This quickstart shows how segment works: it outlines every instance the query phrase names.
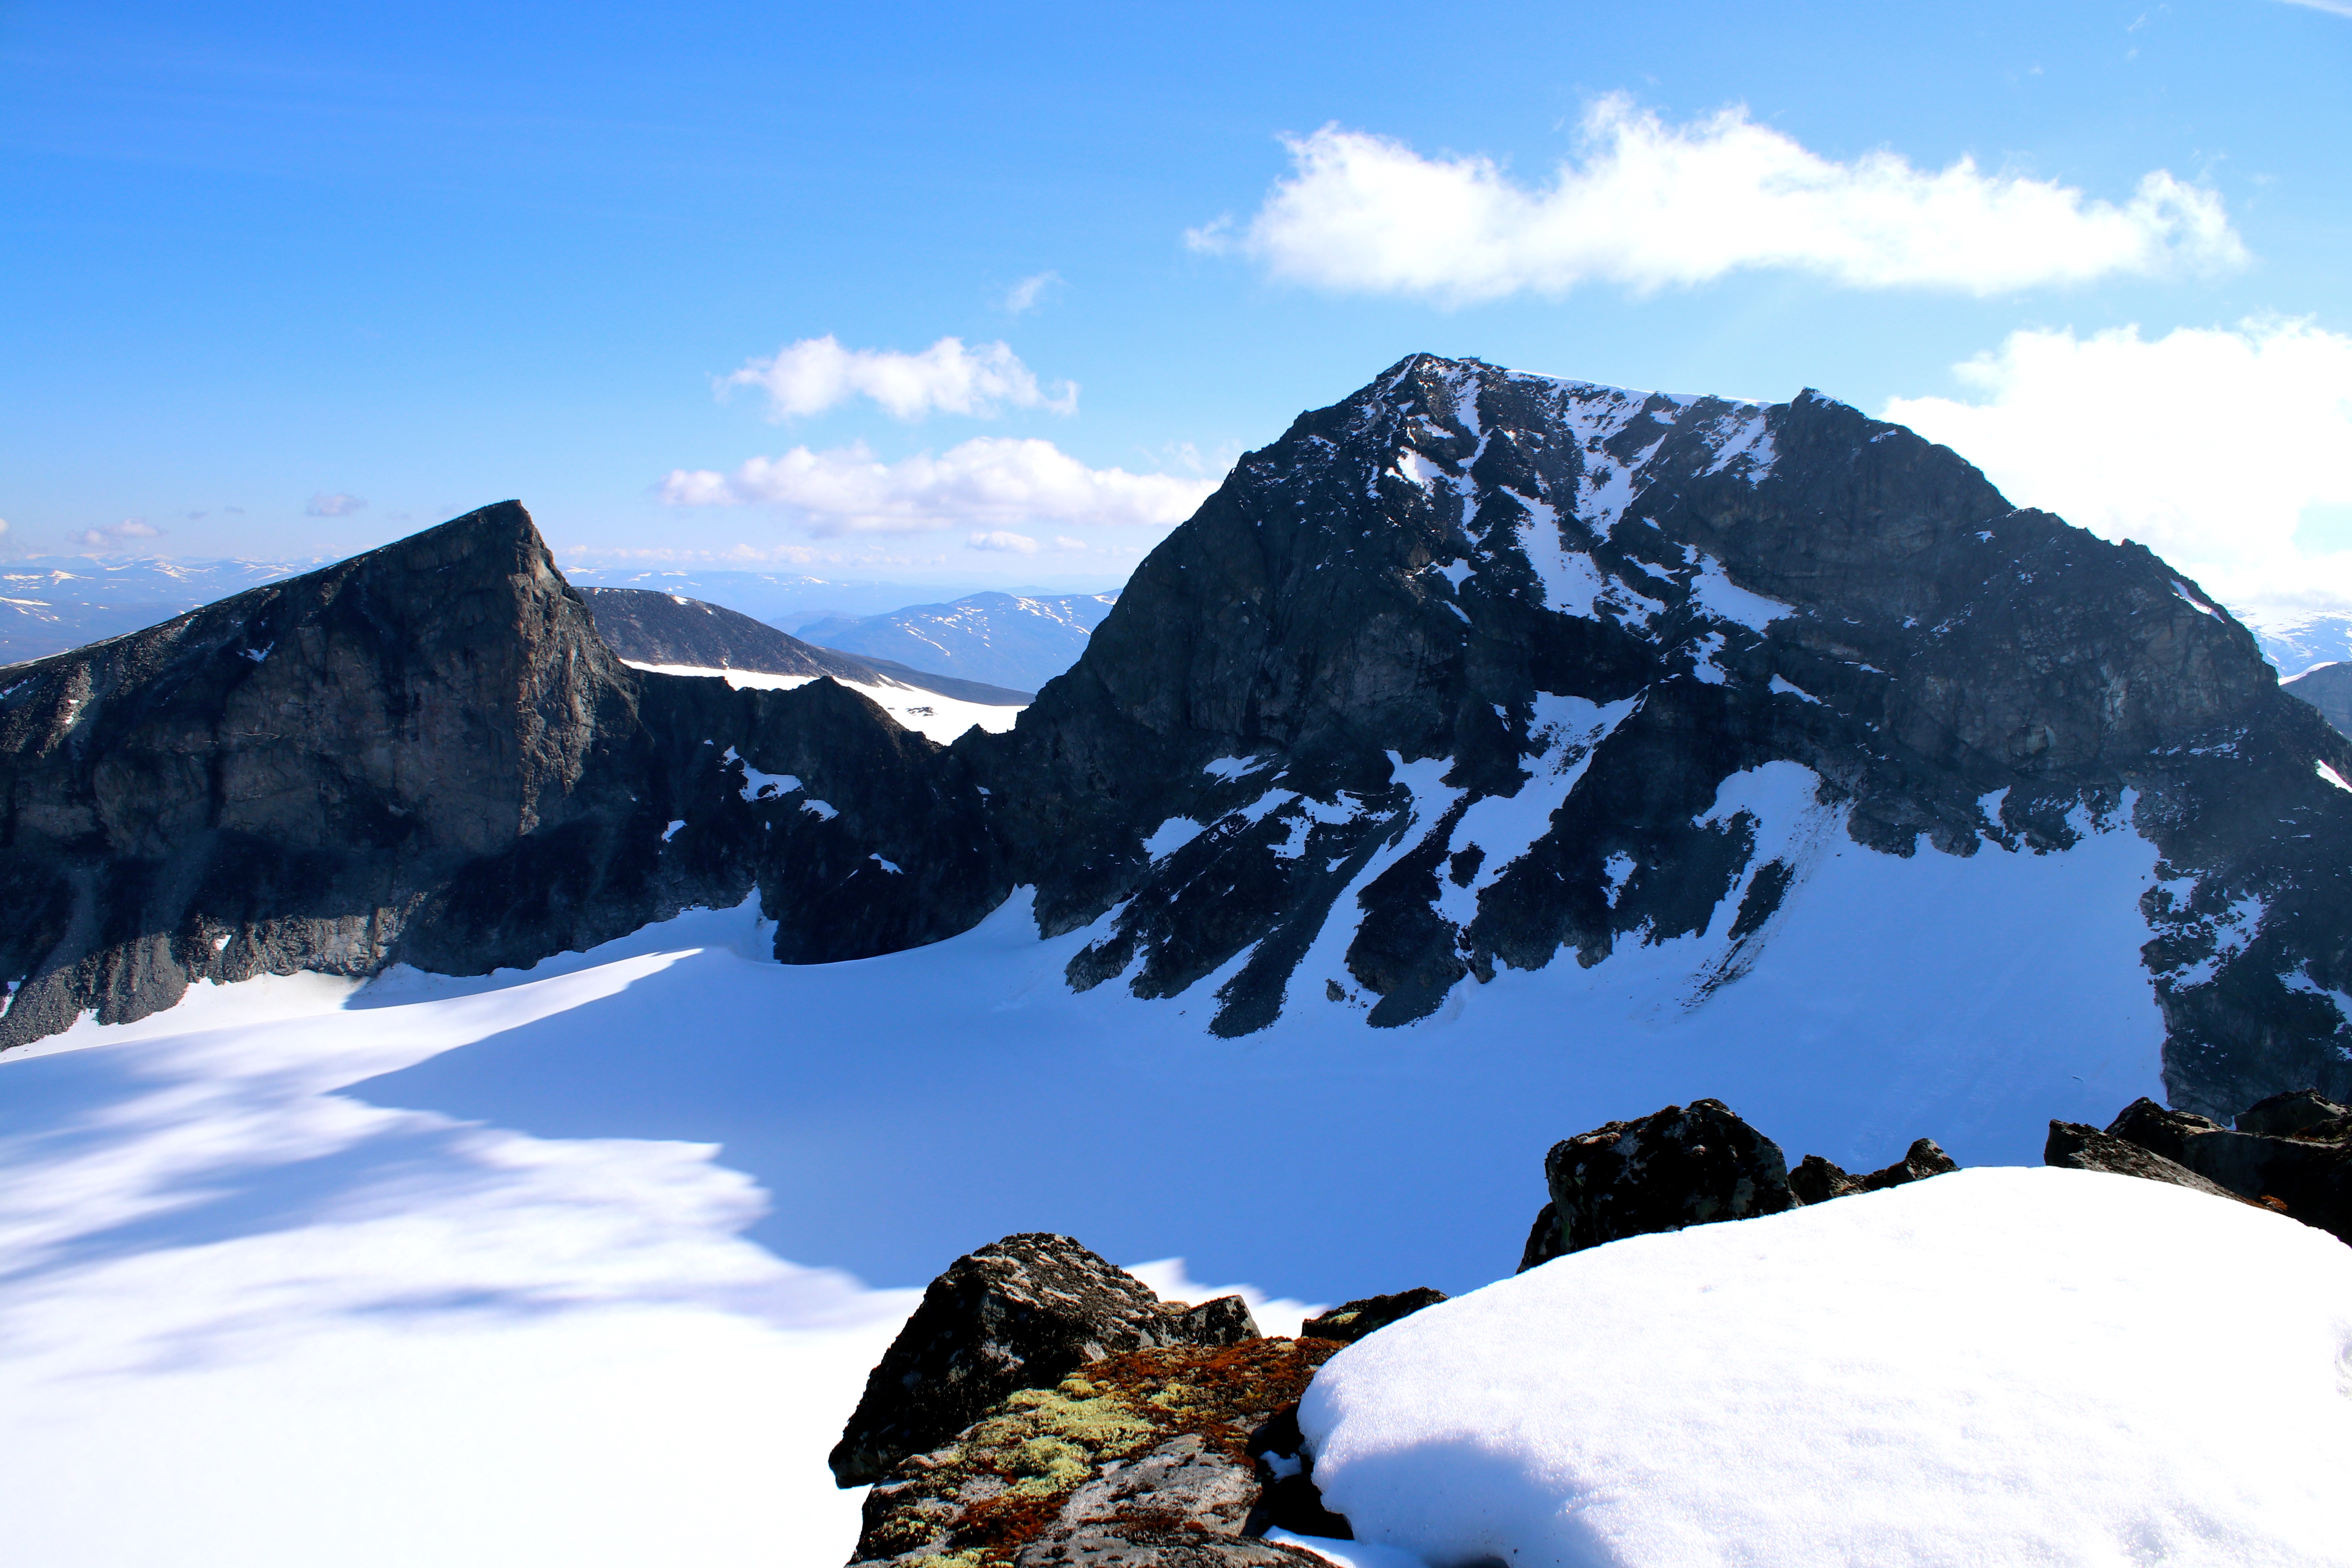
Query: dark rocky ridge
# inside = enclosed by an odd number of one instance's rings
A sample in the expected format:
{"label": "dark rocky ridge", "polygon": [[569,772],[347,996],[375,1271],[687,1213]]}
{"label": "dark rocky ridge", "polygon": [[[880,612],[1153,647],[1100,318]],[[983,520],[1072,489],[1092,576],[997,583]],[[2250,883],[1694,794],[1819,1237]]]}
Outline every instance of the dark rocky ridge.
{"label": "dark rocky ridge", "polygon": [[[615,660],[513,504],[110,643],[12,669],[1,701],[0,969],[24,979],[0,1045],[49,1033],[87,1005],[121,1019],[173,1001],[188,977],[303,967],[363,974],[398,958],[470,972],[584,944],[676,910],[761,891],[787,959],[875,952],[960,931],[1025,881],[1048,934],[1104,923],[1068,978],[1169,998],[1226,966],[1213,1028],[1242,1035],[1326,996],[1367,1006],[1372,1025],[1409,1023],[1494,974],[1704,931],[1717,945],[1689,1005],[1763,959],[1777,914],[1812,864],[1724,786],[1751,770],[1794,763],[1848,839],[1886,855],[2063,852],[2095,822],[2130,823],[2161,855],[2144,958],[2167,1024],[2166,1079],[2174,1104],[2212,1114],[2290,1086],[2352,1096],[2352,744],[2279,689],[2247,632],[2153,556],[2010,506],[1954,453],[1812,394],[1772,406],[1633,394],[1418,355],[1241,461],[1223,488],[1150,555],[1080,658],[1003,736],[971,732],[943,752],[828,681],[778,694],[639,674]],[[751,801],[735,753],[839,816]],[[1525,797],[1542,808],[1531,840],[1478,826],[1481,803]],[[1328,926],[1346,950],[1335,973],[1298,970]]]}
{"label": "dark rocky ridge", "polygon": [[640,664],[747,670],[790,676],[826,677],[869,685],[898,684],[986,705],[1022,706],[1033,699],[1034,693],[919,670],[891,660],[866,658],[811,644],[733,610],[679,595],[632,588],[588,587],[580,589],[604,640],[623,658]]}
{"label": "dark rocky ridge", "polygon": [[[0,695],[0,971],[17,983],[0,1023],[0,1047],[57,1032],[85,1009],[117,1023],[175,1004],[190,982],[304,970],[365,976],[400,961],[446,973],[481,973],[615,937],[692,905],[735,904],[758,889],[783,960],[811,963],[897,950],[965,929],[1010,889],[966,766],[829,679],[786,692],[731,691],[719,681],[641,674],[614,657],[519,504],[508,501],[327,569],[261,587],[134,635],[11,668]],[[745,766],[794,781],[759,785]]]}

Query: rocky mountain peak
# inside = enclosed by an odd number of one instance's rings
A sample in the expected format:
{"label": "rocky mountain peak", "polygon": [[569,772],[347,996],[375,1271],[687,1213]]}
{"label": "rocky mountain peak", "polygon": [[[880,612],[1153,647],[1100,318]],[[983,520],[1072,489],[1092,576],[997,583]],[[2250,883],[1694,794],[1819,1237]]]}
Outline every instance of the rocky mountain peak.
{"label": "rocky mountain peak", "polygon": [[[1095,931],[1069,978],[1171,997],[1214,974],[1219,1034],[1261,1029],[1290,1005],[1360,1005],[1374,1025],[1410,1023],[1502,967],[1604,963],[1621,945],[1705,937],[1716,952],[1690,978],[1692,1005],[1757,962],[1774,915],[1834,835],[1885,855],[2063,852],[2087,831],[2129,825],[2200,861],[2277,853],[2202,769],[2224,749],[2311,809],[2336,809],[2315,762],[2336,756],[2336,739],[2286,707],[2245,628],[2151,554],[2011,505],[1958,455],[1812,392],[1780,405],[1638,393],[1417,354],[1242,460],[1221,489],[1148,557],[1075,669],[1045,689],[1008,742],[972,752],[998,778],[1045,931]],[[2205,907],[2183,929],[2227,946]]]}

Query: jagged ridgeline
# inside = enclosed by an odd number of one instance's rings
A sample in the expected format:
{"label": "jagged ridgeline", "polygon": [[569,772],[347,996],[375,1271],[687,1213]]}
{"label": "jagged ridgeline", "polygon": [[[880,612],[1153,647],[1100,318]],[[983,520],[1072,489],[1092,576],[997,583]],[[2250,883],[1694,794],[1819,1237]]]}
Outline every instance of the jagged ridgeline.
{"label": "jagged ridgeline", "polygon": [[[2292,1086],[2350,1092],[2352,745],[2278,687],[2245,629],[2157,557],[2011,505],[1956,454],[1811,393],[1776,405],[1639,394],[1418,355],[1243,460],[1220,490],[1147,558],[1074,669],[1045,687],[1012,732],[934,747],[829,681],[777,693],[642,674],[615,662],[516,506],[495,508],[354,561],[0,678],[8,796],[0,963],[25,981],[1,1027],[15,1041],[62,1027],[80,1007],[123,1018],[174,1000],[188,979],[301,966],[362,973],[399,959],[469,973],[575,946],[757,887],[787,961],[856,956],[952,935],[1028,884],[1044,939],[1076,943],[1067,981],[1209,1008],[1214,1033],[1247,1035],[1312,1009],[1357,1009],[1372,1026],[1412,1023],[1507,971],[1601,972],[1642,954],[1679,964],[1685,1008],[1766,965],[1791,910],[1834,907],[1865,860],[1896,898],[1935,898],[1928,858],[2072,856],[2124,835],[2142,853],[2107,896],[2143,927],[2175,1104],[2211,1112]],[[2039,984],[2062,987],[2077,954],[2050,951]],[[1956,928],[2000,910],[1953,907]]]}

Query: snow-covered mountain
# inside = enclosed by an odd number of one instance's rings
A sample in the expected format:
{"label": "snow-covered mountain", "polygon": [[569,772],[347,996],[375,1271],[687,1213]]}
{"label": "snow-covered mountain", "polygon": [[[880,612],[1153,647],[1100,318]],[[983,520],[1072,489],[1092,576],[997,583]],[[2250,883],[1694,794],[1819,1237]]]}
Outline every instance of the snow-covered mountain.
{"label": "snow-covered mountain", "polygon": [[[1108,986],[1232,1037],[1326,1012],[1379,1028],[1530,1005],[1606,1058],[1654,1026],[1710,1031],[1732,1017],[1799,1053],[1911,1052],[1853,999],[1937,973],[1948,1004],[1920,1027],[1964,1072],[2083,1047],[2050,1032],[2093,996],[2090,1043],[2113,1058],[2160,1063],[2176,1103],[2221,1111],[2294,1083],[2345,1091],[2352,745],[2281,693],[2246,630],[2155,557],[2011,507],[1956,455],[1812,394],[1777,406],[1640,394],[1418,355],[1254,455],[1146,561],[1070,672],[1048,684],[1012,732],[929,749],[836,684],[759,693],[632,670],[616,660],[512,503],[131,638],[26,668],[0,699],[12,811],[5,872],[16,894],[0,954],[19,986],[0,1031],[34,1039],[93,1006],[109,1020],[170,1005],[189,981],[303,967],[364,975],[394,962],[472,972],[604,941],[683,909],[761,896],[780,956],[804,963],[887,952],[963,931],[1025,886],[1041,938],[1083,937],[1062,971],[1074,992]],[[2073,934],[2011,951],[2026,902],[2074,904]],[[1924,947],[1870,949],[1908,931]]]}
{"label": "snow-covered mountain", "polygon": [[948,603],[911,605],[888,614],[857,618],[833,616],[795,625],[794,630],[806,640],[846,651],[1032,691],[1069,668],[1117,600],[1117,593],[1036,597],[985,591]]}

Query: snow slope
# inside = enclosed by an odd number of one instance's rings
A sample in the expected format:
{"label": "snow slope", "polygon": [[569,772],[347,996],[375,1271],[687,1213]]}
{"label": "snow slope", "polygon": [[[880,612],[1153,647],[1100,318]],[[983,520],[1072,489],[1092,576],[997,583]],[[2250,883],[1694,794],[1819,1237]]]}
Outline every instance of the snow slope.
{"label": "snow slope", "polygon": [[[866,1289],[844,1274],[785,1263],[739,1235],[766,1198],[709,1144],[626,1139],[551,1140],[352,1098],[352,1082],[500,1035],[551,1024],[570,1033],[585,1073],[614,1049],[612,1001],[667,973],[720,990],[790,973],[753,957],[759,924],[750,910],[691,915],[594,953],[476,982],[396,973],[365,988],[310,975],[199,989],[180,1009],[124,1027],[84,1026],[0,1064],[0,1423],[11,1457],[0,1472],[0,1560],[31,1568],[128,1565],[627,1564],[671,1559],[836,1568],[855,1538],[857,1495],[835,1490],[823,1456],[917,1292]],[[1178,1258],[1140,1268],[1163,1292],[1201,1299]],[[1262,1321],[1296,1330],[1302,1304],[1258,1300]]]}
{"label": "snow slope", "polygon": [[[942,744],[947,744],[975,725],[993,733],[1010,730],[1023,708],[970,702],[893,682],[876,683],[840,681],[845,686],[871,699],[902,727],[918,731]],[[736,689],[791,689],[819,678],[812,676],[786,676],[756,671],[626,662],[634,668],[656,673],[724,679]]]}
{"label": "snow slope", "polygon": [[2126,1176],[2043,1169],[1975,1171],[1761,1219],[1630,1239],[1567,1258],[1419,1314],[1341,1352],[1318,1374],[1300,1410],[1324,1496],[1365,1541],[1409,1549],[1431,1563],[1775,1568],[1982,1563],[2352,1564],[2340,1490],[2352,1458],[2352,1252],[2324,1233],[2250,1207]]}

